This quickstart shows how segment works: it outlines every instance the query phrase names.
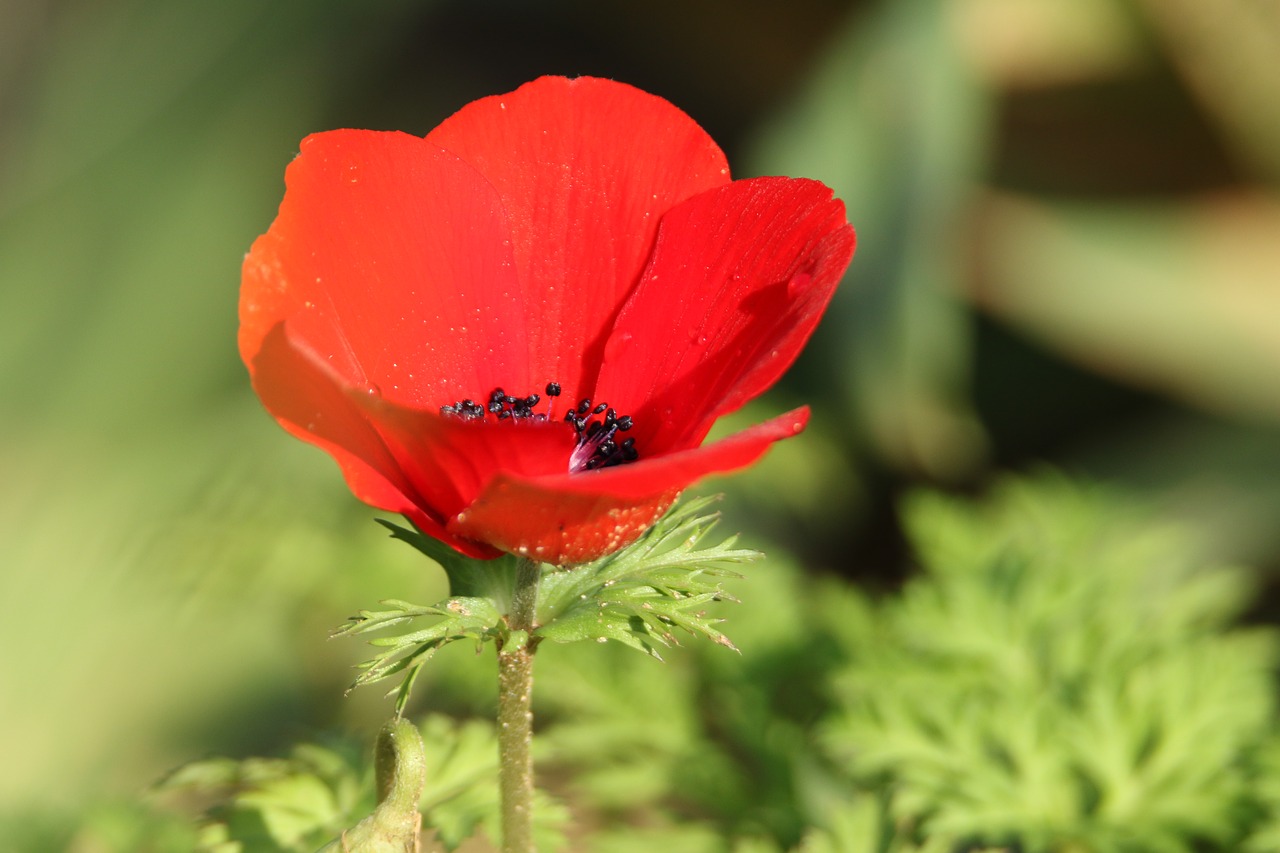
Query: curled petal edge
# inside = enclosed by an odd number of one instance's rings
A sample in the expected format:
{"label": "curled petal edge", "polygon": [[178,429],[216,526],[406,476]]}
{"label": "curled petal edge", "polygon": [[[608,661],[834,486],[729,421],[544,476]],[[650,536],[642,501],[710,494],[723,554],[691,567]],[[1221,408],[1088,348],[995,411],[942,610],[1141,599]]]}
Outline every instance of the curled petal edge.
{"label": "curled petal edge", "polygon": [[809,407],[801,407],[708,445],[592,472],[523,479],[499,474],[469,507],[447,522],[447,528],[454,536],[491,543],[500,549],[559,565],[582,563],[606,555],[633,542],[672,505],[683,489],[705,476],[730,472],[750,465],[765,454],[773,442],[796,435],[806,427]]}
{"label": "curled petal edge", "polygon": [[360,399],[361,392],[339,378],[322,359],[290,338],[286,322],[276,324],[265,336],[250,365],[253,384],[264,405],[287,432],[326,451],[334,458],[354,496],[376,508],[405,515],[424,533],[442,541],[467,556],[484,559],[499,557],[501,552],[485,544],[459,537],[449,531],[443,520],[434,516],[414,499],[415,492],[381,433],[368,417]]}

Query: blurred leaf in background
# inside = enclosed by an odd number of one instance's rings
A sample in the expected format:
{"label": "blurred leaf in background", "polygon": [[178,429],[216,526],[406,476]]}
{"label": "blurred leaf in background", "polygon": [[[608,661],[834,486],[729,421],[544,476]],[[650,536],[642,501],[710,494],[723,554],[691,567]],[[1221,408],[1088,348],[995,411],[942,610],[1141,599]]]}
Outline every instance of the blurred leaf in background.
{"label": "blurred leaf in background", "polygon": [[1280,470],[1280,435],[1275,410],[1280,287],[1275,163],[1280,106],[1273,66],[1280,21],[1265,5],[1231,1],[1208,9],[1190,3],[1135,0],[910,0],[859,5],[818,55],[811,75],[750,141],[752,172],[809,174],[836,186],[860,232],[859,254],[799,376],[811,399],[843,398],[842,438],[813,491],[838,490],[855,480],[864,523],[852,540],[848,523],[811,525],[843,571],[862,572],[841,548],[892,545],[894,526],[882,503],[907,480],[973,483],[997,467],[1046,457],[1144,487],[1189,518],[1208,517],[1237,554],[1280,566],[1280,493],[1265,473]]}
{"label": "blurred leaf in background", "polygon": [[845,201],[860,238],[857,260],[817,336],[817,353],[807,357],[823,366],[818,388],[839,391],[864,440],[898,466],[943,481],[969,475],[983,459],[983,435],[967,401],[969,331],[964,309],[956,296],[963,252],[961,220],[985,167],[992,98],[966,63],[951,29],[950,4],[936,0],[905,0],[878,5],[851,20],[832,42],[796,102],[781,111],[753,149],[753,172],[811,175],[830,184]]}
{"label": "blurred leaf in background", "polygon": [[869,618],[866,606],[849,599],[826,612],[851,658],[835,678],[838,709],[823,730],[824,742],[861,784],[890,799],[894,824],[913,828],[918,838],[1005,845],[1027,850],[1156,851],[1236,850],[1256,830],[1262,814],[1260,751],[1275,738],[1274,674],[1280,637],[1274,629],[1234,627],[1254,592],[1254,577],[1242,571],[1201,565],[1186,533],[1141,518],[1125,498],[1051,476],[1005,484],[980,506],[928,494],[917,496],[908,507],[909,530],[925,572]]}

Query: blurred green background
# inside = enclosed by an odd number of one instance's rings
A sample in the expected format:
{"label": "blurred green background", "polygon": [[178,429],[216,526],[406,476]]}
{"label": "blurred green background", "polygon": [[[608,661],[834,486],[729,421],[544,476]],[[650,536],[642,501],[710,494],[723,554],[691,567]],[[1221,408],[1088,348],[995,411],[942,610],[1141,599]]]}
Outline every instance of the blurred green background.
{"label": "blurred green background", "polygon": [[[736,173],[817,177],[837,189],[859,234],[858,256],[814,343],[784,382],[741,421],[805,400],[814,406],[814,427],[746,475],[708,487],[728,491],[728,523],[797,558],[807,571],[891,589],[910,571],[897,498],[920,484],[968,493],[1002,472],[1046,463],[1115,484],[1197,531],[1197,549],[1280,576],[1280,5],[1240,0],[658,0],[644,4],[561,0],[170,2],[166,0],[9,0],[0,27],[0,649],[0,813],[56,821],[101,798],[128,797],[177,763],[211,752],[269,751],[319,730],[371,731],[389,707],[375,692],[341,697],[360,647],[321,641],[349,612],[386,596],[429,602],[443,594],[444,578],[371,522],[324,455],[288,438],[260,409],[234,350],[239,261],[280,203],[283,169],[307,132],[345,126],[425,132],[464,103],[546,73],[614,76],[668,98],[701,122],[726,150]],[[1247,612],[1270,619],[1278,602],[1265,584]],[[451,709],[448,692],[426,693],[423,709]]]}

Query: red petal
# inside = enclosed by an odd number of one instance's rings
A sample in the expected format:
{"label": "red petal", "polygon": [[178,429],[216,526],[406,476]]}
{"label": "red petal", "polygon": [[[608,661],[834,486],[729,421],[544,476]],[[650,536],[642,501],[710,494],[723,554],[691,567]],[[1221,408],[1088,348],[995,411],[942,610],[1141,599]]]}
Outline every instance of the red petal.
{"label": "red petal", "polygon": [[637,424],[632,434],[643,455],[698,445],[717,417],[734,410],[769,387],[791,365],[816,326],[854,252],[855,238],[842,205],[822,183],[802,179],[761,178],[741,181],[702,194],[672,209],[663,219],[652,259],[640,284],[623,309],[607,345],[597,393],[621,412],[632,414]]}
{"label": "red petal", "polygon": [[[533,390],[523,299],[512,266],[506,217],[495,189],[469,166],[422,139],[399,133],[339,131],[309,136],[286,173],[287,192],[270,230],[255,242],[242,267],[240,350],[250,369],[267,333],[287,318],[291,337],[325,359],[348,383],[376,386],[386,398],[432,408],[486,392],[496,386]],[[272,399],[264,394],[264,403],[274,411]]]}
{"label": "red petal", "polygon": [[706,446],[592,472],[548,476],[530,480],[507,476],[498,476],[469,508],[450,522],[447,529],[458,536],[489,542],[502,549],[559,565],[585,562],[626,546],[640,536],[674,501],[680,491],[702,477],[746,467],[759,459],[773,442],[799,433],[808,421],[808,408],[801,408]]}
{"label": "red petal", "polygon": [[532,375],[561,383],[568,399],[591,395],[606,335],[618,310],[638,280],[650,252],[659,218],[673,205],[730,179],[721,150],[694,121],[668,102],[627,85],[603,79],[543,77],[505,95],[484,98],[466,106],[428,135],[427,140],[451,151],[476,168],[498,189],[510,219],[515,260],[524,292],[530,295],[527,318]]}
{"label": "red petal", "polygon": [[354,496],[378,508],[408,515],[422,530],[470,556],[489,558],[498,555],[494,549],[453,536],[443,525],[448,518],[424,508],[424,502],[383,437],[373,425],[351,386],[345,386],[327,363],[289,339],[285,324],[277,324],[266,336],[250,366],[255,389],[284,428],[292,434],[327,451],[336,459]]}
{"label": "red petal", "polygon": [[376,427],[420,504],[446,520],[467,508],[498,475],[533,478],[564,473],[577,438],[573,429],[563,422],[533,422],[526,420],[470,421],[429,411],[410,409],[354,389],[348,395]]}

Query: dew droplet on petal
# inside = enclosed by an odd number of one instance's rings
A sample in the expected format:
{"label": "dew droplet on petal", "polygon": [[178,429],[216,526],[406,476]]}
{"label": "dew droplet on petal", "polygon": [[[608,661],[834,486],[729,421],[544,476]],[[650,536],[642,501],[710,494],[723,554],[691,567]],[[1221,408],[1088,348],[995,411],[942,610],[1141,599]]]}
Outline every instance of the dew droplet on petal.
{"label": "dew droplet on petal", "polygon": [[808,287],[812,279],[812,273],[807,272],[801,272],[791,278],[787,286],[787,294],[790,299],[798,298]]}

